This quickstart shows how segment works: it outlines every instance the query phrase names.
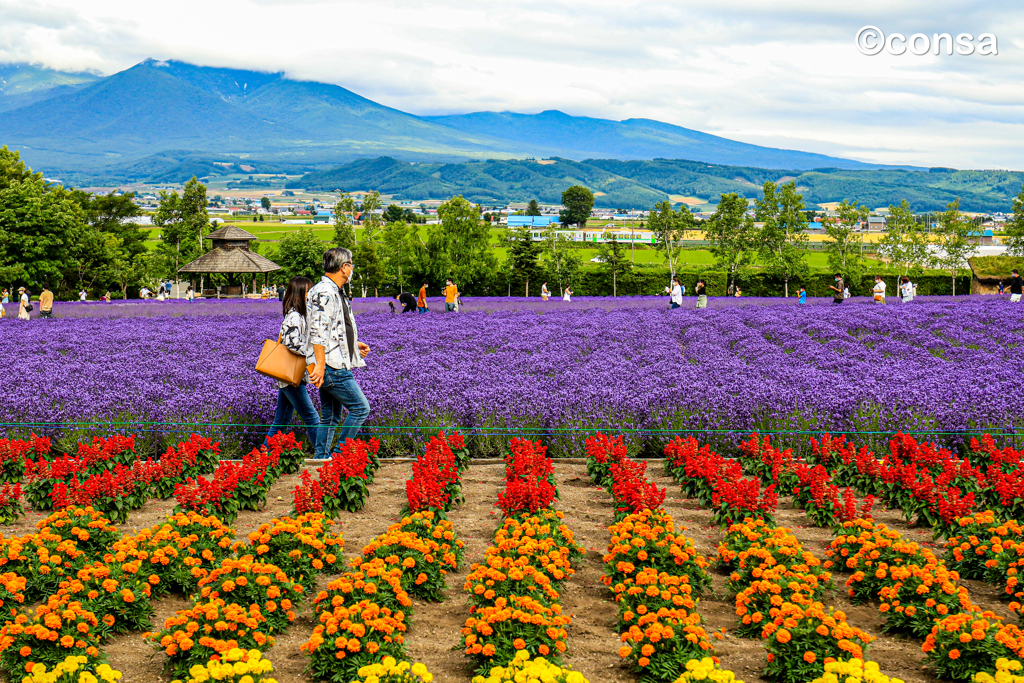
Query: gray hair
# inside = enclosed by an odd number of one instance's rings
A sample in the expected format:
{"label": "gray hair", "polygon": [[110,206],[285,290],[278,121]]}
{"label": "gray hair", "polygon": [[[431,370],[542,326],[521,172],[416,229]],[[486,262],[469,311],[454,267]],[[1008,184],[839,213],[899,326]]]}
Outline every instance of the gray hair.
{"label": "gray hair", "polygon": [[335,273],[339,271],[344,264],[352,262],[352,253],[349,249],[342,247],[335,247],[326,251],[323,257],[323,267],[326,274]]}

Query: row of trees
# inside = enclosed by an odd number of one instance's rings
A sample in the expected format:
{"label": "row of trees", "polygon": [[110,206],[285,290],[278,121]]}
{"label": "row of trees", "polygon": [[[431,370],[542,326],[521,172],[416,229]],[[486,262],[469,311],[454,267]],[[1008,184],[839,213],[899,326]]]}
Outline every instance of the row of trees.
{"label": "row of trees", "polygon": [[81,289],[121,291],[122,295],[142,277],[150,277],[153,266],[145,245],[147,234],[132,221],[140,214],[131,194],[96,195],[46,182],[42,175],[27,168],[18,153],[3,146],[0,150],[0,282],[5,287],[26,286],[30,291],[38,292],[43,284],[49,284],[58,296],[67,296]]}

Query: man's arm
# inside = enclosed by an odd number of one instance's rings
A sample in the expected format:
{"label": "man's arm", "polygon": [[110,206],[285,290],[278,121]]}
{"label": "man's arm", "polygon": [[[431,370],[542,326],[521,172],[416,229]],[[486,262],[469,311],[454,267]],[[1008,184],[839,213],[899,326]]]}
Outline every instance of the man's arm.
{"label": "man's arm", "polygon": [[322,385],[325,372],[325,349],[323,345],[313,345],[315,360],[315,366],[313,370],[310,374],[310,381],[318,388]]}
{"label": "man's arm", "polygon": [[311,381],[318,387],[322,384],[326,368],[325,359],[325,350],[330,341],[329,337],[330,333],[329,327],[334,311],[333,299],[322,293],[318,293],[309,299],[309,342],[313,347],[316,360],[316,366],[310,374]]}

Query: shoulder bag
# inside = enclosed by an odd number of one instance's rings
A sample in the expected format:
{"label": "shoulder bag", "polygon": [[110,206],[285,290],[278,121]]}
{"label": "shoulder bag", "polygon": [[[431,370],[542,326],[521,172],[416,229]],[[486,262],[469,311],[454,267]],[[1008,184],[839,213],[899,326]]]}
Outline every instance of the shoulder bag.
{"label": "shoulder bag", "polygon": [[273,379],[285,382],[293,386],[297,386],[301,384],[307,370],[306,360],[303,356],[297,355],[280,342],[280,334],[277,341],[269,340],[265,341],[256,364],[255,370],[259,373]]}

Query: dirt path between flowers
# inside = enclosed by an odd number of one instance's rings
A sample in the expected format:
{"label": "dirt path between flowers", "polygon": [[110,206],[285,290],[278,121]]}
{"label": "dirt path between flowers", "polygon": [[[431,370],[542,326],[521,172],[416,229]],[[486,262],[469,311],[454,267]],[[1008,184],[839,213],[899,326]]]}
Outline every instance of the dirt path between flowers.
{"label": "dirt path between flowers", "polygon": [[[593,683],[637,681],[616,653],[620,643],[614,630],[615,610],[611,595],[600,580],[613,509],[609,495],[591,484],[582,464],[556,462],[555,469],[561,496],[555,507],[566,512],[566,522],[588,554],[566,586],[562,596],[563,609],[573,617],[565,660]],[[473,673],[459,646],[459,631],[468,615],[462,588],[470,563],[480,561],[500,520],[494,504],[503,475],[503,465],[475,464],[467,471],[463,486],[466,502],[450,514],[455,530],[466,546],[466,567],[448,577],[448,594],[445,603],[415,603],[406,640],[411,661],[423,661],[439,683],[466,683]],[[411,474],[410,462],[385,462],[378,473],[363,511],[342,515],[339,527],[345,538],[345,563],[397,518],[405,500],[405,481]],[[877,605],[854,606],[844,595],[845,575],[836,575],[837,593],[826,601],[847,612],[850,622],[879,638],[869,648],[869,656],[880,663],[884,672],[912,683],[935,683],[935,675],[923,668],[919,642],[884,635]],[[683,499],[675,481],[663,475],[661,462],[649,466],[649,479],[668,489],[665,507],[693,540],[699,552],[713,560],[722,532],[706,510],[699,509],[695,501]],[[162,672],[164,658],[137,634],[119,636],[104,647],[111,665],[122,672],[127,683],[167,683],[171,679]],[[308,602],[287,634],[279,635],[268,656],[273,662],[278,683],[304,683],[307,658],[298,648],[307,640],[315,624]],[[724,664],[745,681],[756,681],[765,663],[765,653],[758,640],[738,638],[728,633],[715,647]],[[298,476],[285,476],[270,489],[267,510],[241,513],[234,526],[241,541],[262,523],[288,513]],[[709,631],[736,627],[733,604],[725,590],[726,575],[714,572],[714,589],[697,604]],[[806,548],[820,557],[831,538],[828,530],[812,527],[803,512],[793,508],[790,499],[781,499],[778,524],[790,527]],[[132,533],[162,521],[174,506],[174,501],[152,501],[132,514],[121,530]],[[980,582],[967,581],[972,601],[1007,618],[1012,616],[997,590]],[[898,513],[876,507],[875,517],[909,538],[927,545],[931,542],[929,529],[910,529]],[[171,596],[156,602],[155,627],[190,603],[182,596]],[[7,536],[35,532],[35,523],[45,515],[31,512],[17,525],[0,529]],[[335,577],[321,577],[321,588]]]}

